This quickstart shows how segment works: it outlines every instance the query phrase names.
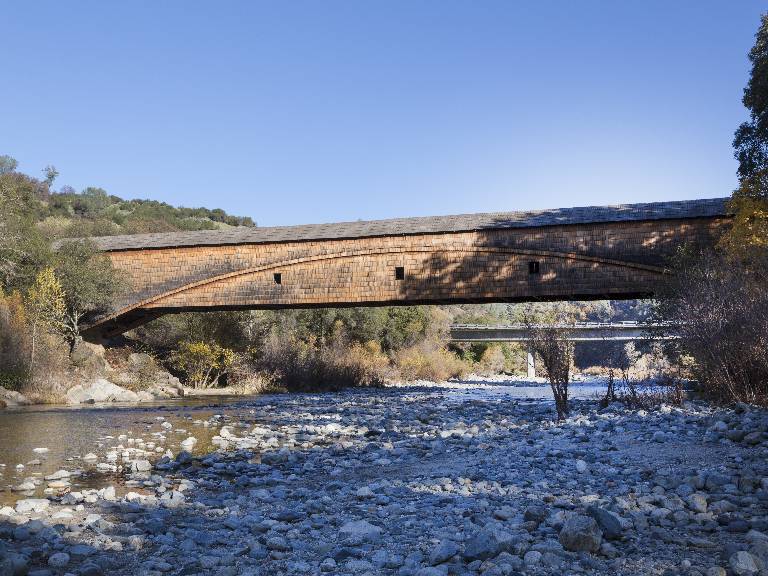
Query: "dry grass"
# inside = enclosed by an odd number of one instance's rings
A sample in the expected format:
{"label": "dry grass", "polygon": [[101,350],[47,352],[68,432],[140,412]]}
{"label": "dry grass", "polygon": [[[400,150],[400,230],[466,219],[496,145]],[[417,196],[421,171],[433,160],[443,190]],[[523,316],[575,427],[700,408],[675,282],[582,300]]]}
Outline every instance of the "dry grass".
{"label": "dry grass", "polygon": [[399,377],[405,381],[426,380],[438,382],[444,381],[450,378],[462,377],[469,372],[470,366],[462,361],[458,357],[439,345],[425,342],[399,351],[394,356],[393,363]]}

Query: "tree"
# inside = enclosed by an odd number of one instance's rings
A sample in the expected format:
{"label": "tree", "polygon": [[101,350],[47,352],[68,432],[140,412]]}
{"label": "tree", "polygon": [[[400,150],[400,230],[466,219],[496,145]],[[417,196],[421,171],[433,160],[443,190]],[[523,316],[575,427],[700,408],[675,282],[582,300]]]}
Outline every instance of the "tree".
{"label": "tree", "polygon": [[[542,361],[546,375],[553,392],[558,421],[566,418],[569,412],[568,401],[568,391],[574,344],[568,337],[567,326],[581,318],[585,308],[564,302],[549,304],[530,304],[522,307],[522,319],[528,330],[532,350]],[[511,314],[520,314],[520,309],[511,309]]]}
{"label": "tree", "polygon": [[109,258],[98,250],[95,244],[89,240],[65,241],[59,247],[55,257],[55,272],[64,292],[65,316],[62,331],[72,351],[81,339],[80,331],[83,324],[110,310],[115,299],[123,289],[123,279],[113,267]]}
{"label": "tree", "polygon": [[0,158],[0,174],[4,174],[14,172],[18,166],[18,162],[13,158],[7,155],[2,155]]}
{"label": "tree", "polygon": [[4,172],[0,169],[0,286],[5,289],[24,288],[30,284],[36,273],[49,257],[49,245],[34,224],[42,208],[37,198],[40,186],[40,182],[23,174],[12,171]]}
{"label": "tree", "polygon": [[50,187],[58,176],[59,173],[53,165],[47,165],[43,170],[44,178],[44,182],[46,186]]}
{"label": "tree", "polygon": [[764,14],[761,19],[761,24],[756,34],[756,41],[749,54],[749,59],[752,65],[749,81],[745,88],[742,101],[744,105],[750,112],[750,119],[746,122],[742,123],[735,133],[734,144],[736,158],[739,162],[738,174],[741,180],[752,178],[768,170],[768,14]]}
{"label": "tree", "polygon": [[735,156],[739,163],[738,172],[740,186],[734,193],[731,205],[736,215],[733,227],[723,238],[723,244],[730,253],[743,258],[748,256],[753,249],[760,251],[768,249],[768,13],[761,18],[761,24],[756,34],[756,41],[749,54],[752,67],[748,83],[744,90],[743,103],[750,113],[749,120],[741,124],[735,133],[734,142]]}
{"label": "tree", "polygon": [[34,283],[28,292],[25,302],[31,325],[30,373],[34,374],[35,363],[39,331],[43,329],[53,332],[62,332],[65,325],[66,312],[65,295],[60,283],[56,277],[53,268],[47,267],[38,273]]}

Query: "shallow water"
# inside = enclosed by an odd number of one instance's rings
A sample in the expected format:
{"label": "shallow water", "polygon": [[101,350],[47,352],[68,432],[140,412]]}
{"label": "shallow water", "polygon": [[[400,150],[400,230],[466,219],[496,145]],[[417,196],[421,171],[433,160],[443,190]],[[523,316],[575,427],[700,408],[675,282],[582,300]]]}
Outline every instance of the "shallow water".
{"label": "shallow water", "polygon": [[[98,488],[112,484],[122,493],[120,483],[113,473],[97,472],[95,463],[83,460],[84,454],[95,453],[102,463],[107,452],[135,448],[151,449],[158,458],[169,449],[174,455],[180,450],[179,443],[189,436],[194,436],[198,441],[192,452],[199,454],[215,449],[212,439],[220,430],[220,425],[268,425],[282,408],[283,419],[287,408],[300,421],[302,399],[318,396],[292,394],[251,397],[209,396],[135,405],[104,404],[81,407],[53,406],[32,406],[0,411],[0,506],[14,502],[19,497],[42,496],[45,484],[30,492],[11,492],[10,488],[29,478],[41,478],[63,468],[76,473],[71,479],[72,491],[81,488]],[[503,402],[512,400],[551,401],[552,393],[548,383],[526,381],[463,381],[435,385],[401,386],[384,389],[381,394],[401,395],[403,401],[408,401],[409,396],[435,395],[452,402],[482,401]],[[605,386],[599,380],[571,384],[571,398],[593,398],[604,392]],[[354,395],[355,391],[337,393],[340,399]],[[34,448],[47,448],[47,453],[36,453]],[[163,421],[172,424],[171,430],[162,427]]]}
{"label": "shallow water", "polygon": [[[101,487],[108,484],[109,474],[96,473],[95,463],[85,462],[82,457],[89,453],[96,453],[102,463],[104,453],[111,449],[135,446],[139,443],[153,443],[162,450],[156,454],[159,458],[167,448],[178,453],[180,442],[191,435],[198,439],[194,452],[205,452],[212,449],[211,439],[219,429],[195,424],[193,420],[204,421],[224,411],[233,414],[246,410],[243,406],[247,399],[240,397],[209,397],[139,405],[106,404],[83,407],[39,406],[21,407],[0,412],[0,504],[14,501],[18,493],[12,494],[9,489],[30,477],[43,477],[61,469],[82,470],[83,474],[71,479],[73,489],[84,487]],[[160,426],[164,420],[170,422],[174,427],[168,432]],[[36,453],[34,448],[48,448],[46,453]],[[42,495],[42,487],[34,491],[34,495]]]}

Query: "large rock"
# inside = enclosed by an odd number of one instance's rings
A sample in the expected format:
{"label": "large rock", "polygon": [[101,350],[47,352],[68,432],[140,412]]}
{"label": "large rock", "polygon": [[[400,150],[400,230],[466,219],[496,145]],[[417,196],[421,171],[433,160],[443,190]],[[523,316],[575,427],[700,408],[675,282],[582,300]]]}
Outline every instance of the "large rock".
{"label": "large rock", "polygon": [[731,569],[736,576],[753,576],[759,573],[759,569],[754,557],[750,553],[743,551],[739,551],[730,556],[729,563]]}
{"label": "large rock", "polygon": [[185,394],[184,389],[180,382],[176,377],[165,371],[159,371],[153,376],[154,383],[146,390],[155,397],[162,399],[183,397]]}
{"label": "large rock", "polygon": [[617,539],[621,538],[623,528],[621,522],[617,516],[611,512],[597,506],[593,506],[588,509],[588,513],[597,523],[603,534],[606,539]]}
{"label": "large rock", "polygon": [[15,510],[17,514],[40,513],[48,509],[50,505],[50,501],[46,499],[30,498],[28,499],[21,499],[16,502]]}
{"label": "large rock", "polygon": [[104,356],[105,351],[104,346],[83,341],[79,341],[73,349],[70,355],[70,361],[76,366],[92,373],[100,373],[109,368],[109,365]]}
{"label": "large rock", "polygon": [[429,563],[433,566],[443,563],[447,561],[459,552],[458,546],[455,542],[448,540],[444,540],[431,550],[429,557]]}
{"label": "large rock", "polygon": [[0,408],[11,406],[29,405],[30,401],[22,394],[18,392],[6,389],[7,388],[0,387]]}
{"label": "large rock", "polygon": [[156,362],[149,354],[141,353],[131,353],[128,357],[126,369],[112,371],[108,376],[111,381],[121,386],[128,387],[138,391],[138,401],[151,401],[157,399],[170,399],[184,396],[184,390],[178,378],[159,367]]}
{"label": "large rock", "polygon": [[514,540],[510,534],[501,530],[484,528],[478,532],[466,541],[463,555],[466,560],[483,560],[494,558],[503,552],[512,550],[514,544]]}
{"label": "large rock", "polygon": [[0,557],[0,576],[23,576],[27,574],[29,570],[28,561],[27,557],[13,552],[9,552]]}
{"label": "large rock", "polygon": [[600,548],[603,534],[595,520],[591,517],[580,515],[573,515],[566,520],[563,525],[559,535],[559,541],[566,550],[578,552],[579,551],[597,552]]}
{"label": "large rock", "polygon": [[132,371],[143,371],[156,370],[157,368],[153,358],[149,354],[143,353],[131,353],[128,357],[128,368]]}
{"label": "large rock", "polygon": [[134,392],[116,385],[102,378],[99,378],[87,384],[79,384],[69,389],[66,394],[68,404],[74,404],[98,402],[135,402],[139,400],[138,395]]}

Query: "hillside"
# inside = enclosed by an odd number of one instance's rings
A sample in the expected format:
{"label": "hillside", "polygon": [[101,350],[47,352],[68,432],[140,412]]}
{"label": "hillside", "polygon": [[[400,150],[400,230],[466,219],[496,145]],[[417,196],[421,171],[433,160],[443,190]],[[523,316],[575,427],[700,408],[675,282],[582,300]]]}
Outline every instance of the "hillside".
{"label": "hillside", "polygon": [[41,179],[16,171],[17,162],[9,156],[0,156],[0,186],[5,197],[11,197],[17,202],[16,209],[24,212],[25,216],[32,219],[35,226],[49,239],[72,237],[218,229],[234,226],[257,226],[251,218],[231,215],[220,209],[176,207],[156,200],[140,199],[127,200],[111,194],[99,187],[88,187],[79,192],[67,185],[54,190],[54,183],[58,174],[52,166],[44,170],[45,177]]}

